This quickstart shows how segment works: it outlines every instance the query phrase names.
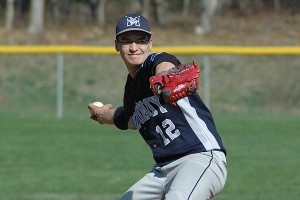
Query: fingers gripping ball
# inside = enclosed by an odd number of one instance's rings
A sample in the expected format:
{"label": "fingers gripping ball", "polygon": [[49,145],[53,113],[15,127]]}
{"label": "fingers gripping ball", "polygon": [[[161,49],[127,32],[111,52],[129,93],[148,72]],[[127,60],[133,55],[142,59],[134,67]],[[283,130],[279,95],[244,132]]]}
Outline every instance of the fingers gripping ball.
{"label": "fingers gripping ball", "polygon": [[200,70],[195,62],[185,64],[181,64],[167,71],[165,71],[154,76],[150,77],[150,87],[154,94],[159,95],[157,96],[162,96],[165,102],[169,102],[175,105],[177,101],[183,98],[196,92],[199,87],[198,78],[200,74]]}
{"label": "fingers gripping ball", "polygon": [[[93,102],[92,104],[98,107],[102,107],[104,104],[101,102]],[[92,110],[90,108],[90,113],[93,114]]]}

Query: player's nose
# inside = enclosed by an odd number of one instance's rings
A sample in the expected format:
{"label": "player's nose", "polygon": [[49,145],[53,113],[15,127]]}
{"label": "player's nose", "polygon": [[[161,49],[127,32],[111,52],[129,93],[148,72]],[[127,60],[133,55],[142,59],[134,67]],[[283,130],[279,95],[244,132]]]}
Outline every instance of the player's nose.
{"label": "player's nose", "polygon": [[138,44],[137,46],[136,42],[132,42],[130,45],[130,50],[134,51],[138,49]]}

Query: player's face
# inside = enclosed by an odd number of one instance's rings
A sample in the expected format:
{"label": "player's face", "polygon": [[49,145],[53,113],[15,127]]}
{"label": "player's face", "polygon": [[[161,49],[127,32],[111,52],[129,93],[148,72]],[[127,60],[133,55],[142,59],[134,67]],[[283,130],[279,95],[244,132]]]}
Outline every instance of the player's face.
{"label": "player's face", "polygon": [[116,50],[119,51],[122,58],[127,66],[128,67],[137,67],[141,64],[143,63],[143,62],[151,52],[152,44],[152,40],[150,36],[146,33],[139,31],[129,31],[119,35],[116,41]]}

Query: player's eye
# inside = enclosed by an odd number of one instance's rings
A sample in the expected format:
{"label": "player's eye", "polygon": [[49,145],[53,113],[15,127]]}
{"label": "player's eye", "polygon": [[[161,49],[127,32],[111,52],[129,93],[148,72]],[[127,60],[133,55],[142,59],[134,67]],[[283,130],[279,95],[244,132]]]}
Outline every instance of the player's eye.
{"label": "player's eye", "polygon": [[150,39],[140,39],[136,41],[135,42],[135,43],[140,45],[144,45],[148,44],[149,40]]}
{"label": "player's eye", "polygon": [[117,42],[123,45],[129,45],[133,42],[129,40],[121,40]]}
{"label": "player's eye", "polygon": [[150,39],[139,39],[134,41],[130,40],[121,40],[117,42],[123,45],[129,45],[133,43],[136,43],[138,45],[144,45],[148,44],[149,40]]}

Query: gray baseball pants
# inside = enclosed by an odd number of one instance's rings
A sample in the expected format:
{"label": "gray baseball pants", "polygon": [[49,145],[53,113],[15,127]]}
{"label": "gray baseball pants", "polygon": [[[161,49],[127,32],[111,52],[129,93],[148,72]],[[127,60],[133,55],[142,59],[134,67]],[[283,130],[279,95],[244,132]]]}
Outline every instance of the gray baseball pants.
{"label": "gray baseball pants", "polygon": [[223,152],[217,151],[210,151],[206,152],[188,155],[170,163],[162,167],[154,166],[150,172],[132,186],[121,198],[121,200],[205,200],[210,199],[217,195],[223,188],[226,182],[227,174],[226,158]]}

